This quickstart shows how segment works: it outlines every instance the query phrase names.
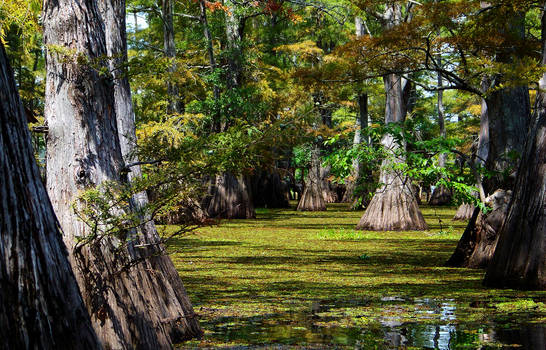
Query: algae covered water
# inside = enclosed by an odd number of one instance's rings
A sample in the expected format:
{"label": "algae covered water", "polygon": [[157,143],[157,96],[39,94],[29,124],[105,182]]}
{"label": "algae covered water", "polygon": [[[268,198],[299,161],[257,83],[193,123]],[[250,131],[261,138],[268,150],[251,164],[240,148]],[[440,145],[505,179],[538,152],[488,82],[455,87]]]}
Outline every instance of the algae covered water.
{"label": "algae covered water", "polygon": [[330,205],[327,212],[296,212],[292,209],[276,210],[259,209],[257,219],[224,221],[217,226],[200,228],[194,235],[175,239],[170,246],[173,259],[188,291],[205,333],[203,339],[181,344],[180,348],[287,349],[320,349],[325,348],[378,349],[545,349],[546,329],[546,292],[485,288],[482,284],[484,270],[447,268],[444,264],[454,250],[466,223],[451,221],[455,208],[423,208],[424,215],[430,227],[429,231],[383,232],[354,231],[361,212],[348,211],[341,205]]}

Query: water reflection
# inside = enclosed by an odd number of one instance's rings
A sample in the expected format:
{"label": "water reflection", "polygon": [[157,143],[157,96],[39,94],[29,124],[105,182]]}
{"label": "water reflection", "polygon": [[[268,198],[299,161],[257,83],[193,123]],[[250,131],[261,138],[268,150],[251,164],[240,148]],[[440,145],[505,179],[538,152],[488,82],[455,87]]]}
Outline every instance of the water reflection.
{"label": "water reflection", "polygon": [[[504,323],[470,324],[459,324],[456,318],[457,306],[454,300],[415,299],[412,303],[415,307],[415,316],[418,322],[405,322],[401,315],[402,304],[407,305],[408,301],[401,299],[383,299],[385,314],[379,317],[379,326],[345,327],[339,323],[328,326],[320,325],[342,317],[333,315],[319,317],[320,313],[344,308],[331,302],[314,302],[308,312],[285,315],[268,315],[243,320],[235,318],[226,318],[218,320],[213,324],[205,325],[211,332],[209,336],[217,342],[247,344],[248,348],[273,346],[277,348],[303,347],[311,348],[392,349],[416,348],[423,349],[530,349],[546,349],[546,324],[519,324],[517,320],[508,320]],[[351,305],[368,303],[363,301]]]}

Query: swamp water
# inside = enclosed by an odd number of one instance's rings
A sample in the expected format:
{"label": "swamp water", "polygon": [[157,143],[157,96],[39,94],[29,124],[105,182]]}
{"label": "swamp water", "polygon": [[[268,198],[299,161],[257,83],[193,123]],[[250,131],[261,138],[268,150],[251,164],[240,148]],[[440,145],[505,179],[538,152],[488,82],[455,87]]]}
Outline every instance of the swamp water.
{"label": "swamp water", "polygon": [[[546,324],[520,322],[515,314],[511,320],[496,320],[481,324],[461,323],[457,320],[457,304],[452,300],[415,300],[414,305],[416,322],[407,321],[407,301],[397,297],[382,298],[384,316],[374,319],[369,317],[364,308],[358,316],[359,307],[364,307],[369,303],[352,301],[353,307],[337,309],[340,305],[332,302],[312,302],[310,312],[280,315],[267,315],[239,320],[230,317],[220,318],[212,323],[205,323],[204,327],[209,330],[206,337],[210,343],[225,344],[231,349],[249,349],[262,348],[285,349],[320,349],[324,348],[357,349],[438,349],[442,350],[455,349],[546,349]],[[353,318],[353,324],[361,322],[363,326],[345,325],[343,320],[348,317]],[[246,344],[230,346],[226,344]]]}
{"label": "swamp water", "polygon": [[181,276],[205,333],[202,339],[180,344],[183,349],[422,349],[546,349],[546,292],[488,289],[482,285],[484,270],[447,268],[444,264],[455,248],[466,223],[450,221],[457,208],[421,207],[429,227],[429,231],[374,232],[353,230],[363,212],[348,211],[344,205],[329,205],[326,212],[297,212],[293,209],[260,209],[253,220],[226,220],[216,226],[200,228],[194,235],[172,240],[171,256]]}

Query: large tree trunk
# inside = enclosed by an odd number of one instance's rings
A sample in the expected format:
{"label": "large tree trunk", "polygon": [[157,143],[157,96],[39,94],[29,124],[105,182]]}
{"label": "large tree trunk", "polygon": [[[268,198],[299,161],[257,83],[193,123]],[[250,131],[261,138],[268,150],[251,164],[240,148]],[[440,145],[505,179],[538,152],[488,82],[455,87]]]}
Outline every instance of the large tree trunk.
{"label": "large tree trunk", "polygon": [[[484,280],[485,285],[495,287],[506,287],[526,289],[546,289],[546,92],[546,73],[539,82],[540,91],[537,95],[536,111],[537,117],[533,123],[527,137],[527,141],[519,167],[513,197],[509,207],[507,217],[500,231],[498,244]],[[542,23],[542,64],[546,66],[546,16],[543,12]]]}
{"label": "large tree trunk", "polygon": [[299,201],[297,208],[298,211],[326,211],[326,204],[324,200],[322,185],[323,181],[320,172],[321,167],[320,156],[320,149],[318,145],[314,145],[311,154],[311,162],[305,182],[303,193]]}
{"label": "large tree trunk", "polygon": [[[541,92],[539,99],[540,106],[538,119],[533,127],[526,150],[521,163],[514,192],[514,198],[509,209],[506,219],[499,234],[499,241],[491,263],[487,271],[484,282],[488,286],[530,289],[546,289],[546,132],[546,96]],[[542,81],[546,83],[546,75]],[[540,88],[546,88],[545,84]]]}
{"label": "large tree trunk", "polygon": [[328,165],[324,166],[320,163],[320,176],[322,184],[321,186],[322,190],[322,193],[325,203],[334,203],[338,202],[337,193],[334,187],[329,179],[330,175],[331,166]]}
{"label": "large tree trunk", "polygon": [[223,174],[215,176],[214,181],[209,186],[208,195],[202,204],[210,218],[240,219],[255,218],[255,211],[248,181],[244,176],[236,176],[227,172]]}
{"label": "large tree trunk", "polygon": [[[156,311],[163,310],[160,314],[162,320],[178,320],[176,325],[171,321],[169,333],[177,333],[177,338],[172,340],[191,338],[202,334],[198,320],[193,317],[185,317],[194,314],[193,308],[174,265],[166,253],[154,223],[149,216],[140,218],[143,223],[134,233],[139,244],[149,246],[141,255],[149,260],[142,263],[142,267],[154,272],[150,277],[149,287],[152,295],[163,295],[163,297],[151,301],[156,303],[153,307]],[[98,3],[105,23],[105,33],[107,53],[110,60],[110,67],[113,72],[115,107],[120,147],[125,164],[136,163],[138,159],[135,154],[136,150],[136,132],[135,117],[127,71],[120,68],[126,66],[127,58],[126,23],[126,7],[125,0],[106,0]],[[131,205],[135,209],[144,208],[148,203],[147,195],[145,191],[134,194]],[[141,178],[142,174],[140,166],[136,165],[129,168],[128,180]],[[198,209],[189,208],[190,215],[197,215]],[[192,217],[195,221],[199,221],[200,217]]]}
{"label": "large tree trunk", "polygon": [[[105,181],[120,181],[124,165],[119,140],[116,115],[117,109],[112,80],[97,70],[107,56],[107,43],[103,29],[103,20],[96,2],[87,0],[77,4],[66,0],[44,2],[44,38],[47,48],[47,74],[45,115],[49,128],[47,155],[47,187],[63,230],[63,238],[69,249],[70,257],[82,294],[97,334],[105,346],[118,349],[141,348],[165,348],[182,339],[201,334],[190,306],[180,307],[185,297],[183,290],[173,290],[180,285],[172,271],[157,267],[164,262],[161,258],[148,260],[149,255],[157,252],[158,246],[138,248],[140,239],[131,235],[126,240],[112,236],[95,239],[84,245],[78,244],[80,240],[93,234],[89,226],[77,218],[72,207],[80,192],[98,185]],[[56,51],[50,48],[65,48]]]}
{"label": "large tree trunk", "polygon": [[[376,192],[359,223],[356,229],[385,231],[396,230],[427,230],[427,225],[420,211],[412,188],[411,181],[403,174],[393,168],[393,163],[403,162],[404,160],[401,156],[396,154],[400,147],[406,147],[397,143],[392,135],[386,134],[381,141],[384,148],[391,153],[392,157],[387,158],[383,161],[379,179],[382,186]],[[404,96],[403,78],[394,74],[390,74],[384,77],[386,96],[385,123],[404,122],[407,109],[407,102]]]}
{"label": "large tree trunk", "polygon": [[[481,200],[488,194],[495,194],[497,190],[511,190],[514,185],[514,170],[518,165],[519,157],[522,153],[530,118],[530,106],[528,88],[524,86],[505,88],[499,88],[502,83],[503,76],[495,76],[491,78],[485,76],[482,81],[482,89],[487,95],[482,101],[482,110],[480,128],[480,136],[477,153],[477,163],[483,165],[489,172],[496,172],[496,175],[483,180],[483,188],[479,186]],[[484,258],[471,260],[467,259],[450,259],[451,262],[462,261],[462,266],[485,267],[489,262],[497,242],[499,230],[486,230],[483,222],[487,216],[481,215],[475,220],[470,220],[466,230],[475,234],[462,235],[458,247],[466,247],[470,257],[476,256]],[[523,40],[525,35],[523,23],[524,14],[514,12],[502,31],[509,32],[516,38]],[[511,49],[505,49],[498,53],[496,58],[498,62],[508,63],[512,62],[514,53]],[[507,212],[503,212],[498,218],[504,218]],[[451,266],[458,266],[454,262]],[[485,250],[484,246],[490,247]],[[454,255],[458,254],[457,250]]]}
{"label": "large tree trunk", "polygon": [[3,45],[0,43],[0,175],[0,250],[0,336],[2,349],[102,349],[94,331],[69,262],[58,224],[35,161],[25,115]]}
{"label": "large tree trunk", "polygon": [[530,117],[530,100],[527,86],[510,88],[493,91],[486,99],[488,116],[489,116],[489,150],[486,162],[486,167],[488,170],[498,172],[499,174],[489,179],[485,179],[484,184],[486,190],[489,194],[500,188],[507,189],[512,189],[515,181],[515,174],[520,156],[522,152]]}

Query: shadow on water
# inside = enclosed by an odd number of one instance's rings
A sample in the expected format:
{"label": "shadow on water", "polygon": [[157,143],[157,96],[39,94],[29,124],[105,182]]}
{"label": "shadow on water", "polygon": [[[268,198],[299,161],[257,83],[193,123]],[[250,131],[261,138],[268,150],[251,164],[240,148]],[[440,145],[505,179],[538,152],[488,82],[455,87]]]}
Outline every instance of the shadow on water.
{"label": "shadow on water", "polygon": [[[235,349],[256,348],[297,348],[316,349],[327,348],[376,349],[438,349],[442,350],[455,349],[546,349],[546,324],[526,324],[489,322],[485,324],[458,324],[456,317],[456,303],[452,300],[445,300],[415,299],[414,304],[418,307],[425,307],[423,313],[430,313],[435,322],[429,324],[404,322],[396,315],[384,316],[371,323],[367,322],[360,327],[335,324],[342,318],[328,315],[328,312],[338,307],[363,306],[370,304],[366,299],[345,301],[342,306],[339,301],[323,300],[312,302],[309,312],[291,313],[279,313],[246,318],[222,317],[204,326],[212,332],[206,337],[226,344],[233,343],[240,344]],[[382,302],[396,309],[397,303],[408,303],[403,299],[395,297],[383,298]]]}

